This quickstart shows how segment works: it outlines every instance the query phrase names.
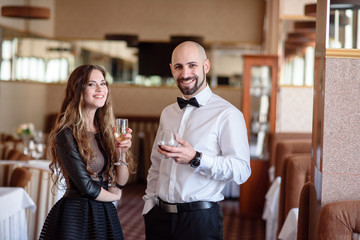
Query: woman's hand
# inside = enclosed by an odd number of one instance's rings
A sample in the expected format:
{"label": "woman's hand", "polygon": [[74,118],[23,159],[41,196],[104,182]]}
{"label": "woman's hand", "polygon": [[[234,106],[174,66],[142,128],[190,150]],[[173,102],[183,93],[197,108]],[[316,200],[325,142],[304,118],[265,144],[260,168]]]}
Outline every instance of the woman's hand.
{"label": "woman's hand", "polygon": [[119,149],[121,148],[122,151],[125,152],[131,147],[132,143],[132,130],[131,128],[127,128],[126,131],[127,133],[122,136],[123,138],[124,136],[125,140],[123,140],[117,143],[116,147]]}
{"label": "woman's hand", "polygon": [[109,186],[108,190],[110,190],[108,191],[116,195],[118,197],[117,201],[118,199],[119,201],[122,195],[122,190],[118,188],[113,186]]}

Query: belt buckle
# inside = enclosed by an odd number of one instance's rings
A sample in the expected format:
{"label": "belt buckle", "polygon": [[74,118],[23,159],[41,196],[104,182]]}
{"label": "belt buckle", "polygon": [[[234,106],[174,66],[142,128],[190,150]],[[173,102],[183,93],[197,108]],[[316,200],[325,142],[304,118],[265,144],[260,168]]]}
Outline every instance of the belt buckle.
{"label": "belt buckle", "polygon": [[175,205],[171,204],[161,203],[165,207],[167,212],[174,213],[178,213],[177,205],[173,204]]}
{"label": "belt buckle", "polygon": [[172,213],[178,213],[178,209],[176,204],[170,204],[166,203],[163,201],[158,197],[156,197],[157,202],[156,200],[158,206],[163,209],[167,212]]}

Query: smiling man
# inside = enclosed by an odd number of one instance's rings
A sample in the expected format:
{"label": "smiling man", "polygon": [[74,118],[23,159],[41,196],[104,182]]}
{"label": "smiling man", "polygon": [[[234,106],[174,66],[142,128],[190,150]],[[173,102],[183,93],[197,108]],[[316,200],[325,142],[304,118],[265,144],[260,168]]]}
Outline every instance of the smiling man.
{"label": "smiling man", "polygon": [[[225,199],[221,192],[227,182],[232,180],[239,184],[244,183],[251,175],[249,149],[246,126],[242,113],[235,107],[228,102],[212,92],[206,81],[206,75],[210,69],[210,62],[207,58],[204,48],[197,43],[188,41],[180,44],[173,51],[170,67],[175,81],[183,96],[177,102],[166,107],[161,114],[158,132],[152,149],[151,160],[152,164],[148,173],[146,194],[143,198],[145,202],[143,213],[145,221],[147,240],[171,240],[194,239],[198,240],[223,239],[223,215],[218,202]],[[157,145],[159,134],[163,129],[176,132],[177,146]]]}

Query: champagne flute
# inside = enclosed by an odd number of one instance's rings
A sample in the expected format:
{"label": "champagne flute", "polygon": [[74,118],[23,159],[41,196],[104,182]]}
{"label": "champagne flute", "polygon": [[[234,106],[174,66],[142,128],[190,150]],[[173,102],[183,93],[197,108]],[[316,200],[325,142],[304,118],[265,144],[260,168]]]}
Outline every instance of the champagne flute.
{"label": "champagne flute", "polygon": [[[118,142],[124,141],[127,138],[122,136],[127,133],[126,129],[128,128],[128,119],[118,118],[116,118],[115,121],[115,137]],[[127,164],[122,158],[122,150],[120,147],[120,151],[119,162],[115,162],[114,165],[120,165],[122,164],[127,165]]]}
{"label": "champagne flute", "polygon": [[173,146],[177,146],[177,140],[176,140],[174,131],[166,130],[161,130],[159,134],[158,140],[157,143],[160,148],[162,146],[160,145]]}

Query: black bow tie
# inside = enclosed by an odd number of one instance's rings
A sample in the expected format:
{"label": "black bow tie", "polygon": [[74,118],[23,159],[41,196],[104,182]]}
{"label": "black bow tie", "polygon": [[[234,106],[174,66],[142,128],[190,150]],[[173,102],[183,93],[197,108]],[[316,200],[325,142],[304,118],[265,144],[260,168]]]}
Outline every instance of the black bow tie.
{"label": "black bow tie", "polygon": [[197,101],[195,97],[194,99],[194,97],[188,100],[182,99],[184,98],[177,97],[177,101],[180,108],[182,109],[188,104],[189,104],[195,107],[200,107],[198,102]]}

